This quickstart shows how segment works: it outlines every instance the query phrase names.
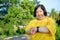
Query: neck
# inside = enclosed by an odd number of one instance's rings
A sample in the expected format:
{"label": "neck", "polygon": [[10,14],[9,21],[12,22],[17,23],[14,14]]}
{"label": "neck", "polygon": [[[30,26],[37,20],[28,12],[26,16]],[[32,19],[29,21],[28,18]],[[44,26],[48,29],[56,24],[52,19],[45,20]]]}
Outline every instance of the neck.
{"label": "neck", "polygon": [[46,18],[46,16],[45,16],[41,18],[37,18],[38,20],[42,20]]}

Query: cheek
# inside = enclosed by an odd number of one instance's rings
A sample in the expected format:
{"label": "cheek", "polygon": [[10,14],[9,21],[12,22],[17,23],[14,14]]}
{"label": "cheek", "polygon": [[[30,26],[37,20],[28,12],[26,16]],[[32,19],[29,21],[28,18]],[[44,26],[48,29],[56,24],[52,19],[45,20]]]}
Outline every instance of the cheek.
{"label": "cheek", "polygon": [[44,14],[42,11],[41,14]]}
{"label": "cheek", "polygon": [[41,11],[41,15],[44,15],[43,11],[42,13]]}
{"label": "cheek", "polygon": [[38,13],[36,13],[36,16],[38,16]]}

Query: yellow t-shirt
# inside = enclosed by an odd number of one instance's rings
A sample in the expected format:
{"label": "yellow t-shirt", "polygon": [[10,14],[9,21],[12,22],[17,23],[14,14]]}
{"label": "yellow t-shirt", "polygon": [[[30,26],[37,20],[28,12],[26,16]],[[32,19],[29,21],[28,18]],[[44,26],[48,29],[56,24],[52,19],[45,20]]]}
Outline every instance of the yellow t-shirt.
{"label": "yellow t-shirt", "polygon": [[30,23],[25,27],[25,31],[29,30],[30,28],[40,26],[40,27],[45,26],[47,27],[50,32],[49,33],[45,33],[37,32],[33,35],[28,35],[26,32],[26,35],[30,36],[30,40],[55,40],[55,32],[56,34],[55,24],[54,20],[52,18],[46,17],[45,19],[41,20],[33,19],[35,20],[30,21]]}

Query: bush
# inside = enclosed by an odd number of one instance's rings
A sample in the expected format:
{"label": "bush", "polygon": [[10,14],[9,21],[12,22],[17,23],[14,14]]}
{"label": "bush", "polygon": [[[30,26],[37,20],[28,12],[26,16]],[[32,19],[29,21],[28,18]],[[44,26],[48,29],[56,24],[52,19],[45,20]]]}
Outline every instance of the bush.
{"label": "bush", "polygon": [[25,29],[23,28],[21,28],[17,27],[19,28],[15,31],[20,34],[25,34]]}
{"label": "bush", "polygon": [[56,40],[60,40],[60,26],[57,26],[56,29]]}

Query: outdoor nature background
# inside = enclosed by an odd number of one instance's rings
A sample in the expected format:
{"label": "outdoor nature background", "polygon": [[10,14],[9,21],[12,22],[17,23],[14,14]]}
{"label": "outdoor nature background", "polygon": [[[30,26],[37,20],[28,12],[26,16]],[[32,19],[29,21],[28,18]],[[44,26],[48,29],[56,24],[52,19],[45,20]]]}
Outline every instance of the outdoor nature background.
{"label": "outdoor nature background", "polygon": [[[34,19],[33,13],[34,15],[33,11],[34,13],[34,7],[38,4],[39,4],[40,1],[34,0],[30,1],[32,0],[0,0],[0,38],[3,38],[13,36],[25,34],[25,31],[24,27],[28,24],[30,20]],[[46,12],[48,13],[48,17],[52,17],[56,22],[56,40],[60,40],[60,9],[59,11],[55,11],[54,7],[53,9],[52,7],[51,12]]]}

